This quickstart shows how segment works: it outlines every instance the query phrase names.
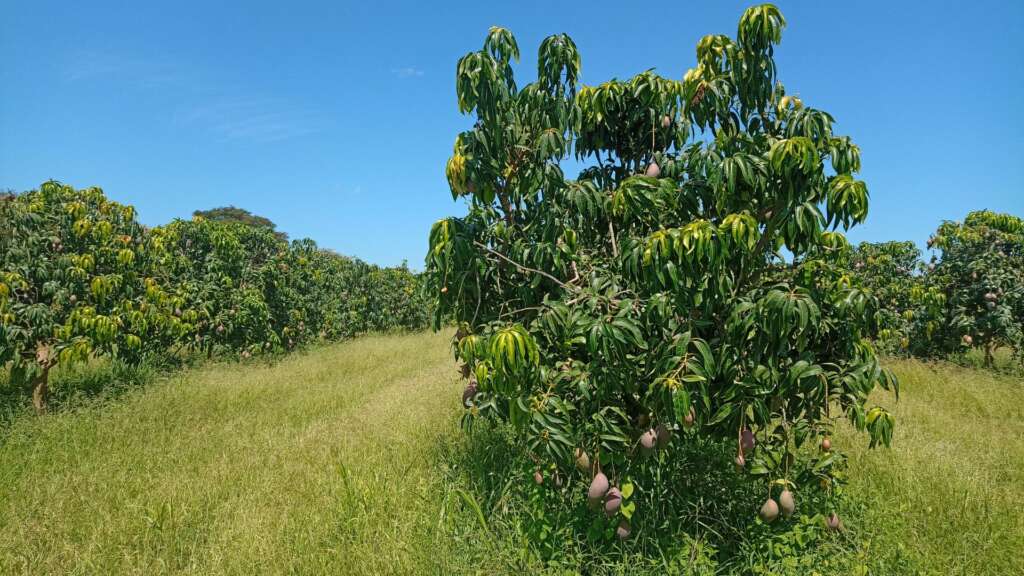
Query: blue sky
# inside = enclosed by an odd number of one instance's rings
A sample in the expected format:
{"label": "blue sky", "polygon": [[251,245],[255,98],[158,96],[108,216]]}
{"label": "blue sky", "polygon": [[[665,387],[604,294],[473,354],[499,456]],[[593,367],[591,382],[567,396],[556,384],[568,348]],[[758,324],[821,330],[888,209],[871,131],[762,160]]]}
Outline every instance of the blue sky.
{"label": "blue sky", "polygon": [[[323,246],[387,266],[405,260],[421,269],[429,227],[438,217],[465,212],[448,194],[443,170],[455,135],[471,122],[457,113],[454,90],[455,63],[462,54],[479,48],[489,25],[505,25],[517,35],[523,55],[520,85],[533,78],[537,45],[546,35],[567,31],[581,48],[584,83],[627,77],[650,67],[677,79],[694,63],[694,45],[705,33],[733,33],[746,2],[715,1],[636,4],[621,2],[236,2],[3,2],[0,35],[0,189],[28,190],[51,177],[79,187],[99,185],[116,201],[134,204],[150,226],[188,215],[195,209],[234,204],[270,218],[293,237],[309,236]],[[809,105],[828,110],[863,149],[863,176],[873,197],[868,223],[850,232],[851,240],[913,239],[921,245],[942,219],[961,219],[969,210],[982,208],[1024,214],[1024,2],[807,2],[778,2],[789,23],[777,54],[781,80]]]}

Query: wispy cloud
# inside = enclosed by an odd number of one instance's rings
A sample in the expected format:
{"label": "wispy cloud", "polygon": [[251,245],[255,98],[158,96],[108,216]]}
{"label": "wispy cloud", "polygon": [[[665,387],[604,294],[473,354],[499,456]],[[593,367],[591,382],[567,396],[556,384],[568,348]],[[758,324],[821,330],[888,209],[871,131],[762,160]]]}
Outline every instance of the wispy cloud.
{"label": "wispy cloud", "polygon": [[68,82],[79,82],[116,77],[119,82],[126,82],[145,86],[172,83],[180,80],[181,75],[174,65],[167,62],[146,59],[99,51],[80,50],[70,54],[63,65],[63,77]]}
{"label": "wispy cloud", "polygon": [[212,101],[181,110],[174,120],[180,125],[196,127],[210,131],[221,141],[251,141],[259,143],[276,142],[310,134],[320,131],[324,123],[323,118],[315,111],[294,106],[282,99],[276,98],[225,96]]}
{"label": "wispy cloud", "polygon": [[363,185],[358,183],[353,185],[339,182],[330,187],[330,193],[336,196],[353,197],[362,195],[364,191]]}
{"label": "wispy cloud", "polygon": [[70,82],[75,82],[112,74],[117,72],[123,68],[122,64],[109,59],[100,58],[95,55],[88,55],[88,57],[84,56],[77,57],[73,62],[69,62],[63,71],[64,78]]}
{"label": "wispy cloud", "polygon": [[[172,128],[193,130],[210,134],[218,141],[268,143],[286,140],[318,132],[326,125],[326,120],[319,112],[287,99],[267,94],[253,94],[247,87],[228,85],[219,80],[212,80],[199,69],[183,66],[173,61],[134,55],[85,50],[70,53],[62,70],[66,82],[109,82],[119,88],[158,89],[163,99],[172,102],[169,115]],[[409,75],[417,75],[414,69]]]}
{"label": "wispy cloud", "polygon": [[407,78],[420,77],[424,75],[424,70],[411,66],[406,67],[396,68],[391,69],[392,74],[400,78]]}

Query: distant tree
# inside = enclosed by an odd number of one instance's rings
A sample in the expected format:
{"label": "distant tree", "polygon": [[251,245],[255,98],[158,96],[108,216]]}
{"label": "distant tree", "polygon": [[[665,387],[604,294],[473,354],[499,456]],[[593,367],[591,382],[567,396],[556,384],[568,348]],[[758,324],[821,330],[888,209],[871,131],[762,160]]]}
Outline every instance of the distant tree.
{"label": "distant tree", "polygon": [[919,306],[920,276],[916,274],[922,266],[920,259],[920,251],[912,241],[889,241],[880,243],[863,242],[852,250],[849,261],[851,270],[861,286],[868,289],[878,300],[879,307],[875,315],[877,331],[872,335],[876,340],[876,346],[888,352],[906,352],[911,344],[909,335],[915,316],[915,309]]}
{"label": "distant tree", "polygon": [[944,294],[947,304],[944,330],[936,337],[935,346],[948,352],[964,348],[981,348],[985,353],[985,364],[992,366],[995,349],[1000,346],[1011,346],[1019,356],[1024,348],[1024,218],[983,210],[969,213],[963,222],[947,221],[941,224],[928,245],[940,250],[941,256],[928,278],[928,282]]}
{"label": "distant tree", "polygon": [[208,210],[197,210],[193,212],[193,216],[201,217],[208,220],[222,222],[237,222],[255,227],[269,230],[275,234],[281,240],[287,241],[288,237],[286,233],[277,230],[274,222],[267,218],[252,213],[247,210],[233,206],[212,208]]}

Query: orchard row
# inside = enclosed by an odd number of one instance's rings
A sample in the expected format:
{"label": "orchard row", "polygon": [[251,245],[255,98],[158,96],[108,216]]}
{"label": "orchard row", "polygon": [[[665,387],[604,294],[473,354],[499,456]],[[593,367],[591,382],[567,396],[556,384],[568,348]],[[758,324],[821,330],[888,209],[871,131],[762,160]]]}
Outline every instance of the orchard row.
{"label": "orchard row", "polygon": [[927,264],[922,261],[920,250],[911,242],[862,243],[848,255],[851,270],[860,283],[870,288],[879,300],[876,343],[888,352],[923,357],[944,357],[975,348],[982,350],[986,365],[992,365],[995,351],[1000,348],[1012,349],[1017,361],[1024,361],[1024,220],[1015,216],[987,211],[969,213],[964,222],[944,222],[929,241],[927,246],[938,251]]}
{"label": "orchard row", "polygon": [[58,365],[80,362],[94,356],[109,355],[134,364],[152,356],[194,353],[247,357],[292,349],[312,340],[337,340],[365,332],[425,327],[429,309],[420,292],[417,276],[404,267],[381,268],[319,248],[310,240],[287,241],[269,229],[238,222],[209,220],[199,217],[149,229],[138,222],[133,208],[109,200],[99,188],[77,189],[52,181],[31,192],[0,198],[0,364],[10,366],[11,380],[32,387],[36,410],[45,411],[49,372]]}

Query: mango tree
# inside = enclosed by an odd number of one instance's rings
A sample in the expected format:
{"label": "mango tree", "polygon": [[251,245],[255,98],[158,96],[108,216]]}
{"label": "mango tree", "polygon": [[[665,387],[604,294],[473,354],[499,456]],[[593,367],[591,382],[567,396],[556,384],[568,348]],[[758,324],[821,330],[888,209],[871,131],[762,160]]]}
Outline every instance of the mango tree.
{"label": "mango tree", "polygon": [[281,345],[280,330],[274,330],[272,311],[265,300],[265,275],[287,273],[275,259],[286,246],[271,230],[231,221],[212,221],[196,215],[191,221],[177,220],[153,231],[167,247],[167,255],[161,264],[173,281],[171,287],[177,314],[188,320],[192,330],[189,338],[181,342],[185,347],[211,355],[218,347],[246,357]]}
{"label": "mango tree", "polygon": [[430,306],[423,294],[418,276],[409,270],[404,262],[396,267],[383,268],[374,266],[363,277],[366,281],[364,292],[367,296],[367,305],[363,311],[373,330],[387,331],[428,325]]}
{"label": "mango tree", "polygon": [[50,180],[31,192],[0,200],[0,366],[9,364],[12,382],[32,386],[34,408],[41,413],[46,411],[50,371],[55,367],[83,361],[94,355],[112,354],[136,363],[148,352],[160,351],[169,341],[188,330],[178,318],[168,314],[168,302],[155,266],[162,249],[135,219],[134,208],[109,201],[97,187],[80,190]]}
{"label": "mango tree", "polygon": [[176,311],[188,321],[191,332],[180,345],[212,356],[218,350],[247,357],[260,353],[291,349],[313,339],[341,339],[361,333],[399,328],[415,329],[426,325],[426,307],[416,277],[404,267],[382,268],[321,249],[310,239],[287,242],[269,227],[230,220],[208,220],[199,215],[188,221],[177,220],[152,232],[168,248],[160,264],[172,281],[169,288]]}
{"label": "mango tree", "polygon": [[1015,216],[987,211],[977,211],[969,213],[962,223],[949,221],[942,223],[928,244],[940,250],[940,258],[929,278],[929,284],[943,294],[947,302],[944,329],[935,338],[935,346],[948,352],[966,348],[982,348],[987,366],[993,365],[995,349],[1000,345],[1013,347],[1019,356],[1024,345],[1024,220]]}
{"label": "mango tree", "polygon": [[[834,133],[832,116],[787,93],[778,79],[773,54],[786,21],[773,5],[760,5],[744,12],[735,38],[710,34],[697,44],[697,64],[679,81],[647,71],[628,80],[579,85],[581,59],[573,40],[564,34],[547,37],[539,47],[536,81],[519,87],[512,70],[520,51],[511,31],[492,27],[481,48],[458,61],[456,83],[459,110],[475,117],[474,126],[458,135],[446,170],[453,198],[466,199],[468,214],[437,221],[430,233],[425,285],[436,300],[435,326],[452,317],[460,324],[453,347],[469,381],[464,398],[468,422],[481,415],[511,423],[538,470],[551,466],[560,478],[573,477],[595,506],[603,502],[624,538],[645,492],[640,482],[694,435],[734,442],[739,470],[786,489],[778,496],[786,514],[794,485],[830,487],[841,456],[829,437],[840,414],[870,433],[871,445],[890,442],[894,417],[867,400],[875,386],[894,387],[897,381],[881,366],[870,340],[877,300],[840,265],[851,249],[840,231],[862,222],[868,214],[868,188],[857,177],[861,154],[850,138]],[[565,178],[561,163],[573,157],[584,166],[575,179]],[[767,501],[765,520],[775,520]]]}
{"label": "mango tree", "polygon": [[941,321],[944,298],[941,293],[925,284],[924,275],[930,270],[921,261],[921,252],[912,241],[889,241],[880,243],[861,242],[851,253],[849,268],[859,284],[870,291],[878,299],[879,307],[876,316],[877,333],[873,335],[877,347],[891,353],[926,355],[930,349],[929,340]]}

